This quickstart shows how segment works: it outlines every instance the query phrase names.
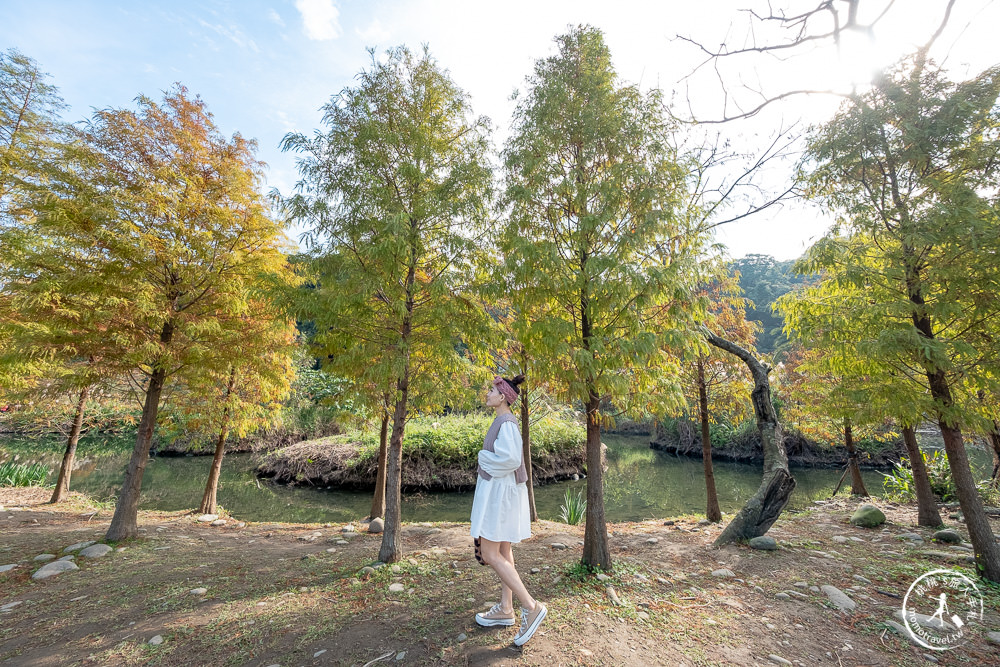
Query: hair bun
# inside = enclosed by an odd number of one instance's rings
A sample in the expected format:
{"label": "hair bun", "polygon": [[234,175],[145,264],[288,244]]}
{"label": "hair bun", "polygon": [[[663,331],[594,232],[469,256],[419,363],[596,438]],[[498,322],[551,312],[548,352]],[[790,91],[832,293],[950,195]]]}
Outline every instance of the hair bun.
{"label": "hair bun", "polygon": [[512,386],[516,388],[525,381],[525,374],[519,374],[508,381]]}

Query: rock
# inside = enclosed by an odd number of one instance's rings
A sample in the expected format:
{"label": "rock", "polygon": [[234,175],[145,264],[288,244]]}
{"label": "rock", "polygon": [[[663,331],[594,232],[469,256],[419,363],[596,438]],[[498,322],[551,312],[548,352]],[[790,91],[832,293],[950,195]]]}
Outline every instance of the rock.
{"label": "rock", "polygon": [[897,634],[903,637],[915,645],[919,645],[904,626],[897,622],[892,620],[888,620],[883,623]]}
{"label": "rock", "polygon": [[810,597],[798,591],[787,590],[783,592],[789,596],[794,597],[799,599],[808,600]]}
{"label": "rock", "polygon": [[555,550],[565,550],[568,548],[567,545],[560,543],[553,543],[549,546]]}
{"label": "rock", "polygon": [[160,645],[165,641],[161,635],[155,635],[147,642],[151,645]]}
{"label": "rock", "polygon": [[63,561],[70,561],[75,560],[76,556],[77,555],[71,554],[69,554],[58,559],[56,562]]}
{"label": "rock", "polygon": [[8,603],[0,606],[0,612],[4,612],[8,611],[21,604],[22,604],[22,601],[16,601]]}
{"label": "rock", "polygon": [[402,651],[398,653],[397,654],[395,658],[396,661],[400,661],[404,660],[406,656],[406,651]]}
{"label": "rock", "polygon": [[814,593],[818,593],[821,592],[819,587],[813,585],[808,587],[810,591]]}
{"label": "rock", "polygon": [[342,539],[338,539],[335,543],[339,545],[346,545],[350,543],[346,540]]}
{"label": "rock", "polygon": [[405,591],[405,586],[401,583],[397,583],[390,584],[388,589],[390,593],[399,593]]}
{"label": "rock", "polygon": [[960,544],[962,541],[962,537],[957,531],[950,529],[944,529],[938,531],[933,534],[932,539],[939,542],[954,544]]}
{"label": "rock", "polygon": [[210,523],[211,526],[218,527],[225,526],[227,522],[226,520],[222,519],[216,519]]}
{"label": "rock", "polygon": [[86,558],[100,558],[113,551],[112,547],[106,544],[94,544],[80,551],[79,556]]}
{"label": "rock", "polygon": [[198,522],[206,523],[210,523],[218,519],[220,517],[216,514],[204,514],[197,518]]}
{"label": "rock", "polygon": [[327,650],[326,649],[322,649],[318,651],[317,651],[313,654],[313,658],[317,658],[327,652]]}
{"label": "rock", "polygon": [[898,534],[898,539],[903,540],[921,543],[923,542],[923,538],[920,534],[916,533],[904,533],[899,535]]}
{"label": "rock", "polygon": [[637,616],[640,620],[647,621],[651,618],[650,617],[648,613],[644,611],[637,611]]}
{"label": "rock", "polygon": [[923,657],[929,662],[934,663],[938,663],[939,661],[940,660],[936,657],[932,655],[927,653],[922,653]]}
{"label": "rock", "polygon": [[798,581],[800,582],[795,582],[793,585],[798,588],[808,588],[809,586],[807,582],[803,581]]}
{"label": "rock", "polygon": [[987,632],[987,638],[991,643],[1000,645],[1000,632],[992,631]]}
{"label": "rock", "polygon": [[699,520],[698,525],[701,526],[706,526],[711,524],[711,522],[706,518],[707,519],[703,519]]}
{"label": "rock", "polygon": [[369,523],[368,528],[368,533],[382,533],[384,529],[384,519],[377,517],[372,519]]}
{"label": "rock", "polygon": [[347,524],[341,528],[341,532],[344,533],[356,533],[356,529],[354,525],[352,524]]}
{"label": "rock", "polygon": [[246,522],[240,521],[241,522],[237,522],[235,525],[236,528],[245,528],[247,524]]}
{"label": "rock", "polygon": [[200,596],[207,594],[207,588],[201,587],[189,590],[189,594]]}
{"label": "rock", "polygon": [[57,557],[53,554],[49,554],[40,554],[33,559],[34,561],[41,562],[45,562],[53,560]]}
{"label": "rock", "polygon": [[39,580],[43,580],[56,575],[69,571],[78,570],[79,568],[76,564],[70,561],[58,560],[44,565],[32,575],[32,579]]}
{"label": "rock", "polygon": [[831,538],[833,542],[840,544],[846,543],[849,539],[848,537],[836,535]]}
{"label": "rock", "polygon": [[603,573],[598,573],[597,575],[597,579],[602,582],[610,581],[611,577]]}
{"label": "rock", "polygon": [[777,664],[791,666],[793,663],[784,658],[781,657],[774,654],[769,654],[768,659]]}
{"label": "rock", "polygon": [[730,578],[735,577],[735,573],[728,569],[723,569],[712,570],[712,576],[724,578]]}
{"label": "rock", "polygon": [[776,599],[780,600],[787,601],[791,600],[791,597],[786,593],[780,592],[775,595]]}
{"label": "rock", "polygon": [[850,519],[850,523],[853,525],[866,528],[873,528],[884,524],[886,517],[878,508],[870,504],[864,504],[856,510]]}
{"label": "rock", "polygon": [[669,521],[664,521],[663,524],[665,526],[673,526],[675,525],[675,521],[671,520],[667,520]]}
{"label": "rock", "polygon": [[362,576],[367,576],[371,575],[375,573],[375,569],[370,566],[366,566],[361,569],[359,574]]}
{"label": "rock", "polygon": [[[907,614],[911,621],[923,627],[929,628],[950,633],[958,629],[952,624],[934,617],[911,611]],[[896,609],[894,614],[897,619],[905,624],[905,622],[902,609]]]}
{"label": "rock", "polygon": [[872,584],[871,580],[870,580],[865,577],[861,575],[853,575],[853,579],[854,579],[865,584],[871,585]]}
{"label": "rock", "polygon": [[953,562],[964,562],[967,557],[965,553],[961,552],[957,552],[951,553],[937,550],[923,549],[917,552],[921,555],[937,559]]}
{"label": "rock", "polygon": [[6,564],[8,565],[4,565],[0,566],[0,573],[6,572],[16,568],[18,564]]}
{"label": "rock", "polygon": [[847,613],[851,613],[856,609],[857,605],[849,596],[839,589],[831,585],[825,585],[820,588],[827,596],[830,601],[841,611]]}
{"label": "rock", "polygon": [[468,638],[466,634],[464,633],[460,633],[456,638],[458,642],[465,642]]}
{"label": "rock", "polygon": [[651,537],[646,540],[646,544],[650,544],[654,545],[658,543],[660,539],[655,537]]}
{"label": "rock", "polygon": [[79,550],[87,547],[96,543],[96,541],[86,541],[71,545],[63,549],[63,554]]}
{"label": "rock", "polygon": [[754,549],[759,550],[776,550],[778,547],[776,540],[774,538],[767,536],[758,536],[749,540],[749,546]]}
{"label": "rock", "polygon": [[538,574],[540,571],[540,569],[536,567],[537,568],[531,568],[530,573],[533,574]]}

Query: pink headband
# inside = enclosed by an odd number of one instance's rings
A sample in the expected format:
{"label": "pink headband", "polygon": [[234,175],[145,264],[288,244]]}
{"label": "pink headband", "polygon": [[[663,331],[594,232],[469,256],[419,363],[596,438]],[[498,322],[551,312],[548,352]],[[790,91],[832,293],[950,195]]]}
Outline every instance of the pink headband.
{"label": "pink headband", "polygon": [[499,376],[494,376],[493,385],[504,397],[509,405],[513,405],[516,401],[518,397],[518,394],[511,384],[503,378]]}

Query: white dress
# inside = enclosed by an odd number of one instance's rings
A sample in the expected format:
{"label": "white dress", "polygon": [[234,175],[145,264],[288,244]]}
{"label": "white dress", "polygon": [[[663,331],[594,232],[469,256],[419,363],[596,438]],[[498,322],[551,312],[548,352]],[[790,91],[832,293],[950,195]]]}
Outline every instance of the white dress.
{"label": "white dress", "polygon": [[493,477],[489,481],[478,475],[471,516],[471,537],[482,537],[492,541],[516,543],[531,537],[527,487],[525,483],[517,484],[514,472],[520,467],[522,459],[522,440],[515,423],[507,422],[501,425],[494,447],[494,452],[480,450],[478,454],[480,467]]}

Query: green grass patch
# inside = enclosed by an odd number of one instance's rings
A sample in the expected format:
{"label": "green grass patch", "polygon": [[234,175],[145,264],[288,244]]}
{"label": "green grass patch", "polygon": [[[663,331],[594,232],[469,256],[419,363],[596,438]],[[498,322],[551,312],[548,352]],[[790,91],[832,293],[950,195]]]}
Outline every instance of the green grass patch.
{"label": "green grass patch", "polygon": [[49,472],[48,466],[38,463],[21,463],[9,460],[0,464],[0,486],[17,487],[40,486],[44,483]]}

